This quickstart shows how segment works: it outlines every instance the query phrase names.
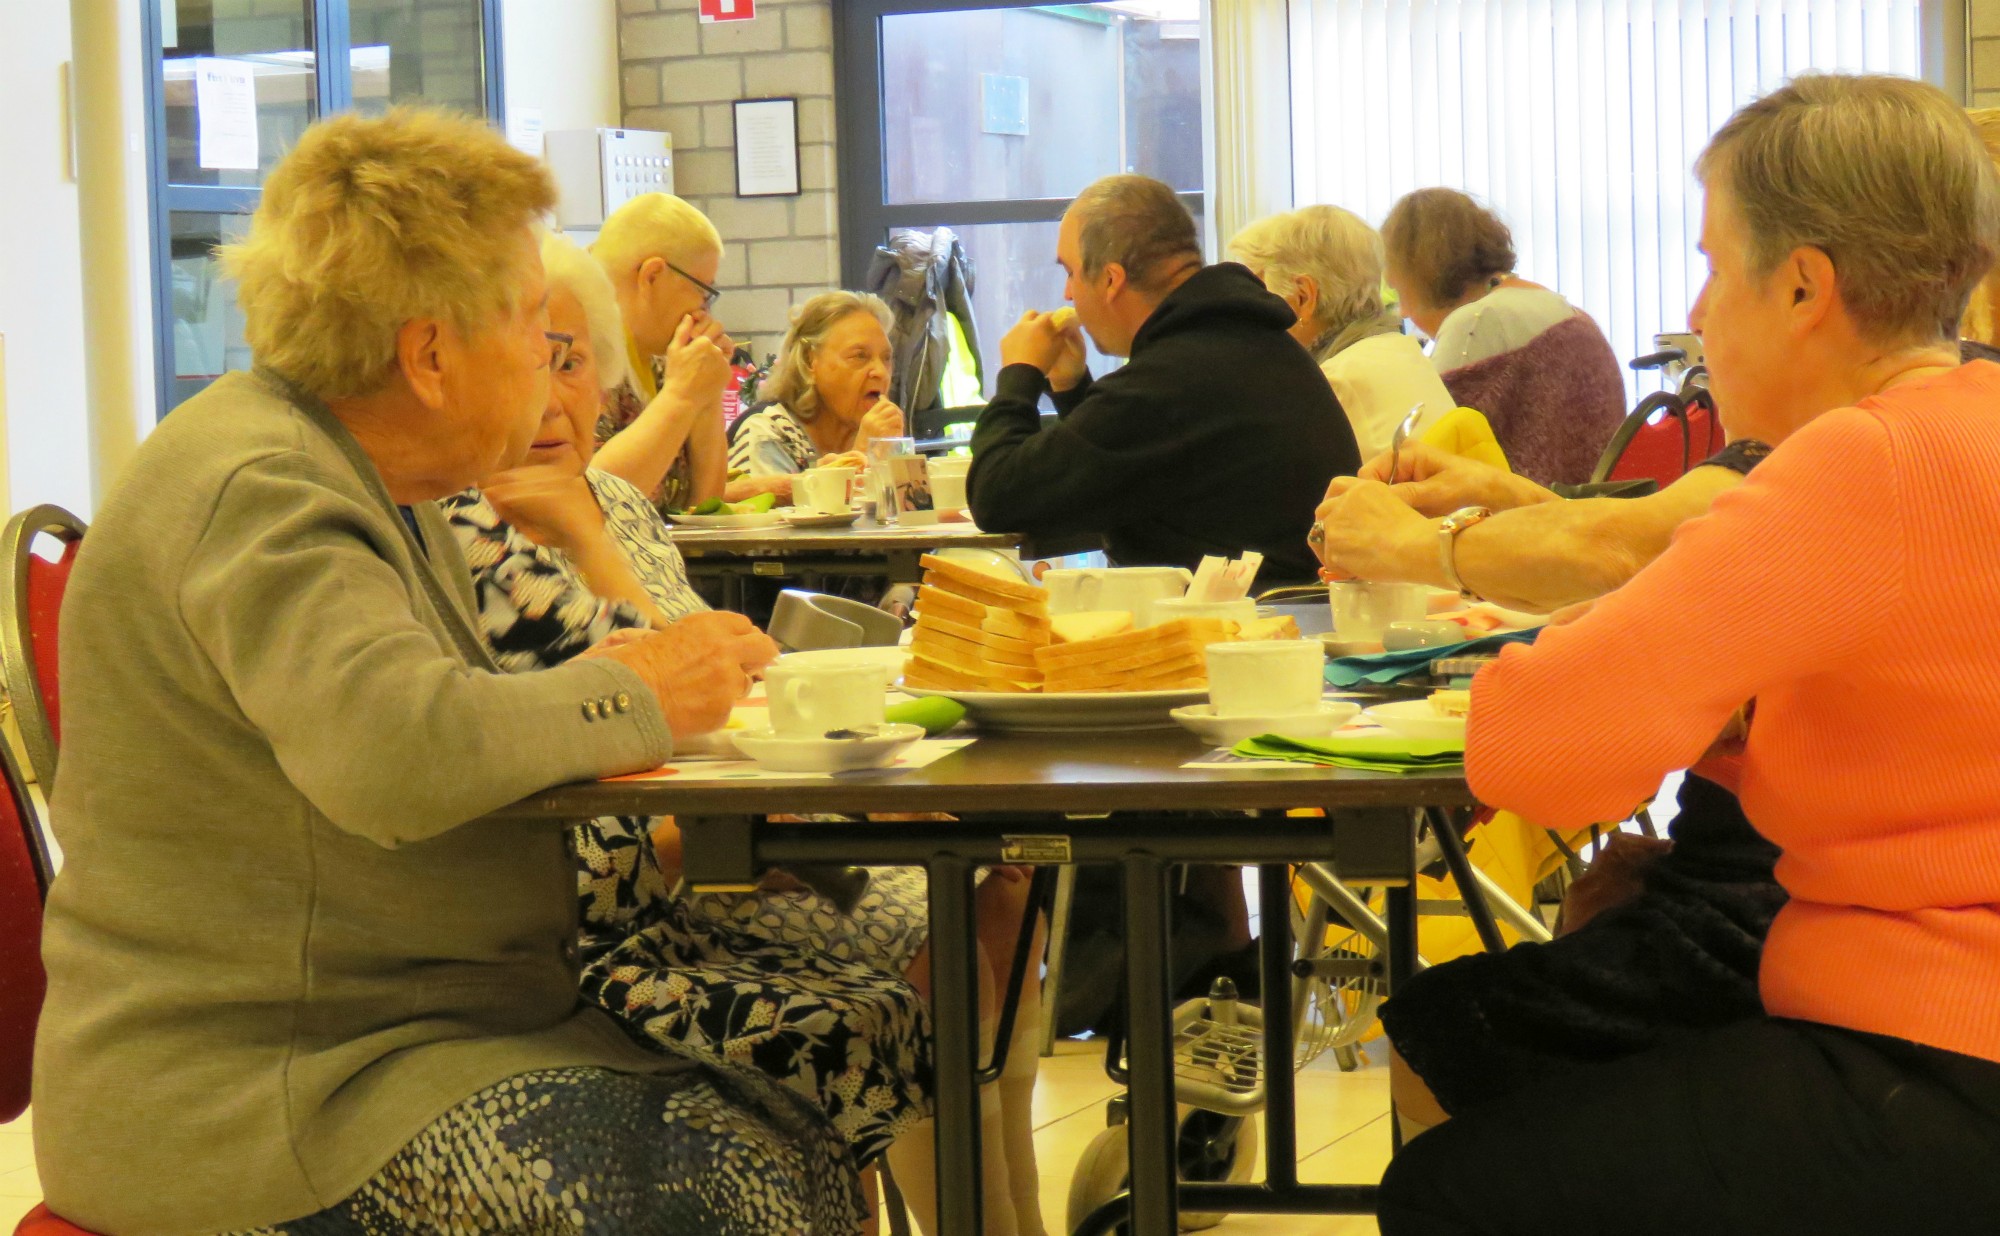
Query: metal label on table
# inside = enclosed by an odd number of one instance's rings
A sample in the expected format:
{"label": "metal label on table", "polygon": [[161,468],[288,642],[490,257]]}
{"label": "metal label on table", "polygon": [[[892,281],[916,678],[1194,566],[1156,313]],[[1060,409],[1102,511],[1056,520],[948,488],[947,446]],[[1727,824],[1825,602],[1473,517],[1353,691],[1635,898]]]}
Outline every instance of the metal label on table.
{"label": "metal label on table", "polygon": [[1065,835],[1002,835],[1001,861],[1010,864],[1066,864],[1072,861],[1071,838]]}

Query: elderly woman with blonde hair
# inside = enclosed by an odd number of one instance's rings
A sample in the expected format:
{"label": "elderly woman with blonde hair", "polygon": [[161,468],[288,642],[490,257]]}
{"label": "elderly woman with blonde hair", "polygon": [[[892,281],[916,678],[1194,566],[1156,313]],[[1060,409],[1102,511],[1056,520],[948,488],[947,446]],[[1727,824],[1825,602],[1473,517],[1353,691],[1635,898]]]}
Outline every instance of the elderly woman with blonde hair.
{"label": "elderly woman with blonde hair", "polygon": [[1383,245],[1379,234],[1357,215],[1333,205],[1316,205],[1259,220],[1240,231],[1229,244],[1229,254],[1288,304],[1299,319],[1290,332],[1319,362],[1354,432],[1362,460],[1387,452],[1397,426],[1420,407],[1419,429],[1437,420],[1457,406],[1416,339],[1402,333],[1402,315],[1384,306]]}
{"label": "elderly woman with blonde hair", "polygon": [[863,466],[869,441],[903,435],[904,414],[887,396],[894,368],[888,332],[893,322],[888,306],[872,294],[835,291],[816,295],[795,309],[767,390],[769,401],[752,410],[735,426],[730,453],[730,469],[758,475],[793,474],[815,466],[842,464]]}
{"label": "elderly woman with blonde hair", "polygon": [[561,822],[482,818],[547,786],[658,766],[679,739],[715,729],[775,648],[739,617],[702,614],[537,673],[502,673],[478,635],[469,572],[436,501],[521,460],[531,447],[568,341],[551,337],[533,222],[555,202],[547,171],[477,121],[398,109],[317,124],[272,171],[244,242],[226,252],[257,368],[223,378],[162,422],[102,506],[69,582],[63,625],[65,747],[52,818],[68,862],[50,892],[43,939],[48,978],[35,1077],[37,1163],[50,1208],[97,1232],[249,1232],[853,1231],[862,1214],[851,1152],[816,1107],[759,1073],[683,1053],[646,1049],[577,996],[574,874]]}
{"label": "elderly woman with blonde hair", "polygon": [[[1477,798],[1560,830],[1622,816],[1682,767],[1737,790],[1747,819],[1782,852],[1776,875],[1791,898],[1773,921],[1758,968],[1763,1013],[1620,1060],[1553,1074],[1532,1088],[1471,1106],[1411,1141],[1383,1178],[1380,1225],[1387,1236],[1499,1233],[1740,1234],[1992,1231],[2000,1207],[2000,768],[1989,748],[2000,723],[2000,648],[1963,614],[1999,608],[2000,365],[1960,361],[1957,332],[1971,292],[2000,257],[2000,176],[1960,108],[1932,85],[1894,77],[1806,75],[1741,109],[1719,130],[1695,165],[1706,192],[1701,239],[1710,277],[1691,311],[1731,435],[1772,442],[1775,451],[1626,585],[1479,673],[1472,686],[1465,767]],[[1400,1112],[1420,1108],[1423,1096],[1392,1078]]]}

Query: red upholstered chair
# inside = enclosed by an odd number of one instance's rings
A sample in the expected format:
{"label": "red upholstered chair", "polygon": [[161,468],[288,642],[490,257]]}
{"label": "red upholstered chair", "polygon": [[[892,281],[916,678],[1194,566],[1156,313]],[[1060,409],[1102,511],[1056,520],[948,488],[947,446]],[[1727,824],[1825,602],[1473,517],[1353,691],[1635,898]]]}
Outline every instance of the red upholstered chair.
{"label": "red upholstered chair", "polygon": [[[29,1107],[35,1028],[46,989],[40,954],[42,908],[53,872],[46,844],[15,755],[5,742],[0,745],[0,855],[0,1124],[16,1119]],[[40,1205],[17,1225],[16,1236],[92,1236],[84,1230],[53,1215]]]}
{"label": "red upholstered chair", "polygon": [[[0,572],[0,673],[21,733],[28,765],[46,797],[51,791],[56,770],[60,731],[58,680],[58,615],[71,568],[86,527],[79,519],[59,506],[41,505],[14,516],[0,532],[0,554],[6,565]],[[39,538],[46,535],[59,545],[59,556],[53,561],[31,552]]]}

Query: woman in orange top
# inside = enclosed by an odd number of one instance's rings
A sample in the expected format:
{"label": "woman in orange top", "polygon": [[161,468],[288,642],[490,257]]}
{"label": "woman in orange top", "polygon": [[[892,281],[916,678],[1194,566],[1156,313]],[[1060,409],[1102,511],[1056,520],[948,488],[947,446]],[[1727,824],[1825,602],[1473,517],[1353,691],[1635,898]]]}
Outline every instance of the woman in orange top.
{"label": "woman in orange top", "polygon": [[1669,552],[1578,621],[1508,654],[1474,680],[1467,772],[1481,799],[1560,829],[1623,816],[1674,770],[1697,763],[1752,700],[1756,709],[1731,777],[1753,824],[1785,851],[1776,872],[1793,899],[1774,921],[1759,974],[1766,1016],[1617,1063],[1577,1069],[1538,1093],[1472,1107],[1415,1140],[1384,1177],[1380,1227],[1389,1236],[1525,1232],[1736,1233],[2000,1230],[2000,758],[2000,646],[1979,616],[2000,610],[2000,365],[1958,362],[1955,331],[1971,290],[2000,254],[2000,180],[1963,113],[1932,87],[1900,78],[1807,76],[1739,111],[1696,164],[1708,192],[1702,237],[1711,276],[1692,314],[1731,433],[1780,444],[1743,485],[1681,531]]}

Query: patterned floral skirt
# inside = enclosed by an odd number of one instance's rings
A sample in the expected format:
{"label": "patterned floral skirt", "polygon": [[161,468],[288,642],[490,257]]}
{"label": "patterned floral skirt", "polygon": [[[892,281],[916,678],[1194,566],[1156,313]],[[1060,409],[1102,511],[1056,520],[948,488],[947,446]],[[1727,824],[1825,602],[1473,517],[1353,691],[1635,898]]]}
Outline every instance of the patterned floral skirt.
{"label": "patterned floral skirt", "polygon": [[862,1223],[862,1199],[849,1149],[801,1098],[752,1073],[702,1067],[660,1074],[630,1075],[600,1069],[564,1068],[521,1074],[481,1091],[435,1120],[352,1196],[324,1212],[241,1236],[582,1236],[586,1233],[619,1233],[625,1236],[769,1236],[773,1233],[850,1234]]}
{"label": "patterned floral skirt", "polygon": [[583,917],[584,997],[615,1015],[634,1037],[757,1068],[818,1104],[864,1164],[930,1113],[934,1068],[927,1008],[901,974],[926,938],[922,874],[884,868],[850,916],[810,892],[757,894],[677,901],[668,895],[644,821],[605,817],[576,829]]}

